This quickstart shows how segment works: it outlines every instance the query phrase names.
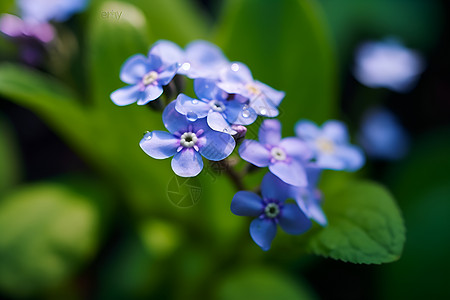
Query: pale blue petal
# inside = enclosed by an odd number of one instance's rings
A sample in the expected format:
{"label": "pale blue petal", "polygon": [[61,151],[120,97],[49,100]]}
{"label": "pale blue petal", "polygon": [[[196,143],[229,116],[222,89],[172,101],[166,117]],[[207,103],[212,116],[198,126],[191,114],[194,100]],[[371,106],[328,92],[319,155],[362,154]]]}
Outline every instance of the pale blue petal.
{"label": "pale blue petal", "polygon": [[294,137],[289,137],[281,140],[281,142],[277,145],[280,147],[285,150],[286,154],[290,157],[300,161],[301,162],[307,161],[308,160],[312,158],[313,154],[313,152],[307,144],[303,141],[298,138]]}
{"label": "pale blue petal", "polygon": [[276,176],[269,172],[263,177],[261,185],[261,192],[264,199],[274,199],[278,200],[282,202],[289,198],[291,198],[293,193],[291,191],[293,187],[289,185],[280,179]]}
{"label": "pale blue petal", "polygon": [[255,243],[259,246],[265,251],[269,250],[272,242],[276,235],[277,230],[277,226],[273,220],[259,218],[252,221],[250,225],[250,234]]}
{"label": "pale blue petal", "polygon": [[334,120],[329,120],[322,125],[322,131],[324,136],[335,142],[340,144],[344,144],[349,142],[348,130],[344,123]]}
{"label": "pale blue petal", "polygon": [[194,80],[194,90],[198,98],[202,99],[215,100],[225,100],[227,95],[226,93],[222,91],[217,87],[216,82],[215,80],[202,78],[198,78]]}
{"label": "pale blue petal", "polygon": [[166,68],[158,75],[158,79],[157,80],[158,84],[163,86],[169,84],[170,82],[176,74],[179,67],[178,63],[176,63],[171,65],[170,65]]}
{"label": "pale blue petal", "polygon": [[232,136],[226,133],[219,132],[211,130],[205,130],[202,136],[199,138],[198,145],[200,149],[200,154],[204,156],[207,160],[218,161],[223,160],[231,154],[235,147],[235,141]]}
{"label": "pale blue petal", "polygon": [[141,91],[139,85],[131,85],[116,90],[116,91],[112,92],[110,96],[111,99],[116,105],[121,106],[128,105],[133,103],[139,100],[145,96],[144,92]]}
{"label": "pale blue petal", "polygon": [[314,122],[307,120],[301,120],[296,123],[295,128],[295,132],[298,137],[304,140],[314,140],[321,134],[321,130],[319,128]]}
{"label": "pale blue petal", "polygon": [[194,99],[184,94],[179,94],[176,100],[176,104],[175,109],[180,113],[184,115],[188,115],[187,114],[192,112],[196,114],[198,118],[202,118],[206,117],[210,109],[210,108],[209,104],[197,99]]}
{"label": "pale blue petal", "polygon": [[203,162],[200,154],[192,148],[184,149],[177,153],[176,153],[171,162],[171,166],[176,175],[183,177],[193,177],[199,174],[203,167]]}
{"label": "pale blue petal", "polygon": [[144,75],[148,73],[151,69],[150,63],[148,58],[141,54],[137,54],[127,59],[122,66],[120,73],[120,79],[124,82],[130,84],[135,84],[141,81]]}
{"label": "pale blue petal", "polygon": [[257,114],[266,117],[271,117],[269,118],[277,117],[279,113],[278,109],[276,107],[266,95],[262,93],[261,93],[250,99],[250,107],[254,109]]}
{"label": "pale blue petal", "polygon": [[179,139],[175,137],[171,134],[167,132],[163,131],[153,131],[145,136],[140,142],[140,146],[144,151],[146,153],[150,156],[156,159],[163,159],[167,158],[176,154],[176,151],[179,145]]}
{"label": "pale blue petal", "polygon": [[259,129],[259,140],[261,144],[266,145],[277,145],[280,143],[281,139],[281,124],[278,120],[274,119],[266,119],[268,120],[264,120]]}
{"label": "pale blue petal", "polygon": [[270,151],[257,141],[251,140],[244,140],[241,145],[239,149],[239,154],[241,158],[259,167],[265,167],[270,164],[271,156]]}
{"label": "pale blue petal", "polygon": [[264,205],[261,198],[256,194],[252,192],[246,191],[238,191],[234,196],[231,203],[231,212],[236,215],[241,216],[258,216],[263,213]]}
{"label": "pale blue petal", "polygon": [[230,127],[230,125],[224,117],[222,113],[216,112],[209,112],[207,116],[207,122],[209,126],[209,127],[215,131],[222,132],[232,135],[236,134],[237,132]]}
{"label": "pale blue petal", "polygon": [[170,133],[174,134],[175,132],[184,133],[192,123],[187,120],[186,116],[185,116],[181,114],[175,109],[176,103],[176,101],[174,100],[166,106],[162,117],[164,126],[165,126]]}
{"label": "pale blue petal", "polygon": [[172,65],[176,63],[182,64],[185,60],[185,56],[184,52],[181,47],[174,43],[170,41],[166,40],[158,40],[152,47],[149,52],[149,55],[154,55],[159,56],[163,64],[167,66]]}
{"label": "pale blue petal", "polygon": [[355,171],[359,169],[363,166],[365,162],[365,158],[364,154],[360,148],[356,146],[348,145],[350,146],[343,146],[336,149],[336,156],[343,161],[344,161],[345,165],[344,169],[350,171]]}
{"label": "pale blue petal", "polygon": [[285,182],[291,185],[298,186],[307,186],[308,182],[307,181],[306,173],[304,168],[301,164],[294,160],[288,163],[282,161],[278,161],[270,165],[269,169],[272,173]]}
{"label": "pale blue petal", "polygon": [[155,100],[156,99],[161,96],[163,92],[163,88],[161,86],[152,84],[147,86],[146,85],[144,92],[145,96],[136,103],[139,105],[144,105],[151,101]]}
{"label": "pale blue petal", "polygon": [[225,57],[220,48],[213,44],[209,42],[201,40],[197,40],[199,41],[194,41],[188,44],[185,51],[187,60],[190,64],[190,69],[186,73],[188,77],[193,78],[201,78],[199,77],[207,78],[209,77],[218,78],[220,70],[227,65],[228,65],[228,61]]}
{"label": "pale blue petal", "polygon": [[253,83],[253,77],[251,72],[248,67],[244,64],[239,62],[234,62],[231,64],[221,73],[221,80],[224,82],[239,84]]}
{"label": "pale blue petal", "polygon": [[285,96],[285,92],[279,91],[276,90],[269,86],[265,84],[255,80],[255,84],[260,90],[271,102],[275,107],[278,107]]}
{"label": "pale blue petal", "polygon": [[286,204],[283,208],[281,214],[279,218],[279,224],[283,230],[287,233],[291,234],[296,235],[306,232],[312,225],[312,223],[299,208],[296,204]]}

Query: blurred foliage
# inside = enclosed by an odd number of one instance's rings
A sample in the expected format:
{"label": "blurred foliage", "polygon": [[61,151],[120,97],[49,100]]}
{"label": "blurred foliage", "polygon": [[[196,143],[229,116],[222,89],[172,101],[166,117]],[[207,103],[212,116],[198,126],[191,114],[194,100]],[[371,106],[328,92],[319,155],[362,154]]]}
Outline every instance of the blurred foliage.
{"label": "blurred foliage", "polygon": [[1,197],[5,192],[5,191],[13,186],[18,182],[21,176],[21,172],[22,167],[20,161],[20,159],[17,154],[18,152],[18,146],[14,138],[12,130],[1,114],[0,117],[0,134],[1,138],[0,143],[0,194]]}

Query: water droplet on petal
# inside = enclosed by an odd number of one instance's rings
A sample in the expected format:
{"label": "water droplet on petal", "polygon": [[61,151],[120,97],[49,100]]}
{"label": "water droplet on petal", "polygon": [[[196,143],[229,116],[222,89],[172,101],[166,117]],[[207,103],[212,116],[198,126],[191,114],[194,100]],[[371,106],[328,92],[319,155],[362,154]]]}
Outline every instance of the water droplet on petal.
{"label": "water droplet on petal", "polygon": [[237,72],[239,69],[239,65],[237,63],[233,63],[231,66],[231,70]]}
{"label": "water droplet on petal", "polygon": [[189,112],[186,114],[186,118],[190,121],[193,122],[197,120],[198,118],[197,114],[194,112]]}
{"label": "water droplet on petal", "polygon": [[197,99],[193,99],[192,102],[192,104],[196,105],[196,103],[197,105],[199,101]]}
{"label": "water droplet on petal", "polygon": [[261,109],[260,112],[261,115],[266,115],[267,114],[267,110],[265,109]]}
{"label": "water droplet on petal", "polygon": [[181,68],[186,71],[187,71],[189,70],[191,66],[190,63],[186,62],[182,64]]}
{"label": "water droplet on petal", "polygon": [[153,133],[148,131],[144,134],[144,137],[142,137],[146,140],[151,140]]}
{"label": "water droplet on petal", "polygon": [[250,112],[248,110],[244,110],[242,111],[242,115],[244,118],[248,118],[250,116]]}

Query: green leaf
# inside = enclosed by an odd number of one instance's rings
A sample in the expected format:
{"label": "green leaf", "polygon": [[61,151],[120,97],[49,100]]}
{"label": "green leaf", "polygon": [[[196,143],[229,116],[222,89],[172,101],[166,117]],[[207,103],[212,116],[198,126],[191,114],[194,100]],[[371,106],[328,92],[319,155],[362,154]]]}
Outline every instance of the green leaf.
{"label": "green leaf", "polygon": [[0,114],[0,167],[0,195],[2,195],[6,189],[10,188],[16,183],[17,183],[21,174],[21,166],[19,158],[17,154],[19,153],[18,148],[11,129],[8,125],[5,119],[4,120]]}
{"label": "green leaf", "polygon": [[25,186],[7,195],[0,203],[0,226],[2,230],[0,237],[0,285],[2,289],[10,294],[20,296],[27,296],[38,291],[56,286],[75,272],[93,255],[99,241],[100,223],[99,210],[95,204],[97,194],[84,193],[81,189],[58,183],[42,183],[34,185]]}
{"label": "green leaf", "polygon": [[312,232],[307,243],[308,250],[314,254],[354,263],[377,264],[391,262],[400,258],[405,240],[405,229],[400,211],[391,195],[381,186],[372,182],[354,181],[334,192],[328,193],[325,188],[325,201],[323,207],[329,222],[327,226]]}
{"label": "green leaf", "polygon": [[252,71],[254,78],[263,82],[275,88],[286,92],[286,96],[281,105],[280,119],[283,123],[285,133],[292,134],[294,123],[301,118],[308,118],[321,123],[334,115],[337,91],[336,86],[336,74],[334,57],[331,44],[322,19],[321,13],[315,1],[297,0],[283,0],[279,1],[263,0],[229,0],[225,8],[225,12],[221,18],[222,22],[218,31],[217,41],[223,48],[229,59],[245,62]]}
{"label": "green leaf", "polygon": [[214,299],[227,300],[244,300],[251,299],[268,300],[277,299],[281,300],[300,299],[317,299],[298,278],[292,278],[285,274],[277,270],[261,267],[252,267],[239,270],[227,275],[219,285],[217,291],[217,297]]}

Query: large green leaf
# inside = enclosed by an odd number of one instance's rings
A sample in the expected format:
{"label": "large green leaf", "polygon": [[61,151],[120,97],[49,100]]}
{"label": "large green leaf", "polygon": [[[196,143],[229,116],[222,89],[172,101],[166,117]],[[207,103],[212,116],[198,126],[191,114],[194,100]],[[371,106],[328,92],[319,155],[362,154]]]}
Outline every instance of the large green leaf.
{"label": "large green leaf", "polygon": [[0,237],[0,284],[2,290],[14,295],[25,296],[40,290],[56,286],[77,270],[92,256],[98,245],[101,219],[98,205],[96,203],[100,194],[61,183],[41,183],[36,185],[25,186],[7,195],[0,203],[0,226],[2,230]]}
{"label": "large green leaf", "polygon": [[286,300],[296,299],[303,300],[316,298],[311,292],[298,278],[294,279],[280,271],[261,267],[252,267],[238,270],[227,275],[218,286],[216,299],[227,300],[241,300],[252,299],[269,300],[273,299]]}
{"label": "large green leaf", "polygon": [[329,223],[326,227],[314,230],[310,233],[307,243],[308,250],[315,254],[348,262],[372,264],[377,264],[391,262],[400,258],[405,240],[405,229],[400,211],[391,195],[381,186],[374,183],[362,181],[354,181],[341,188],[329,193],[325,190],[325,202],[323,207],[328,219]]}
{"label": "large green leaf", "polygon": [[252,71],[255,78],[275,88],[286,92],[286,96],[281,105],[280,119],[283,123],[285,132],[291,134],[294,123],[301,118],[306,118],[321,122],[333,116],[337,92],[336,87],[336,74],[334,57],[331,45],[318,8],[315,1],[299,0],[283,0],[279,1],[261,0],[229,0],[226,5],[221,24],[218,31],[217,40],[231,60],[243,61]]}

